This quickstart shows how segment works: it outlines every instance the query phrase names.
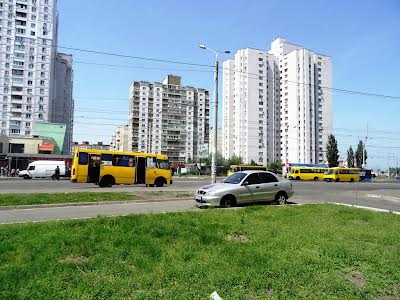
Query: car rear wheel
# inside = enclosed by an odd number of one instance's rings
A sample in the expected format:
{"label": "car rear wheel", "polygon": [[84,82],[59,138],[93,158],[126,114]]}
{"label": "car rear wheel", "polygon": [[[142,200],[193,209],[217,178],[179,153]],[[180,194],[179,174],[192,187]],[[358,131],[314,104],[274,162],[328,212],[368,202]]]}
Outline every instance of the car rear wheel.
{"label": "car rear wheel", "polygon": [[230,195],[226,195],[228,196],[225,196],[221,199],[220,206],[224,208],[229,208],[235,206],[236,202],[234,197]]}
{"label": "car rear wheel", "polygon": [[352,178],[351,177],[350,182],[354,182],[354,178]]}
{"label": "car rear wheel", "polygon": [[300,180],[300,177],[298,176],[297,175],[296,180]]}
{"label": "car rear wheel", "polygon": [[314,181],[318,181],[319,180],[318,177],[314,177]]}
{"label": "car rear wheel", "polygon": [[275,199],[275,203],[278,205],[283,205],[287,203],[287,200],[288,198],[286,194],[282,192],[280,192],[276,195]]}

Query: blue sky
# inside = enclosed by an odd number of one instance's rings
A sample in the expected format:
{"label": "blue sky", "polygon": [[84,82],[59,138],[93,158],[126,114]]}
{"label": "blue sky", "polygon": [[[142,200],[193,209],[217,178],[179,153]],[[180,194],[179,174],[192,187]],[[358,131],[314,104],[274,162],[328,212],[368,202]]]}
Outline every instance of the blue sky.
{"label": "blue sky", "polygon": [[[273,39],[279,36],[284,37],[289,42],[302,45],[317,52],[331,56],[333,61],[333,87],[396,96],[400,96],[400,2],[396,0],[370,1],[280,1],[255,0],[217,1],[206,0],[200,1],[133,1],[129,0],[105,1],[59,0],[59,46],[119,53],[135,56],[209,64],[213,64],[213,57],[196,46],[202,42],[215,49],[229,49],[234,53],[237,49],[249,47],[268,49]],[[115,126],[127,123],[129,85],[134,80],[160,81],[169,73],[182,75],[184,84],[213,90],[212,74],[208,68],[154,62],[85,53],[60,48],[60,51],[74,54],[75,141],[83,140],[108,142]],[[343,159],[349,146],[355,147],[359,139],[365,137],[367,125],[369,129],[367,148],[370,157],[368,161],[369,167],[387,168],[388,163],[395,166],[400,158],[400,123],[398,119],[400,108],[400,99],[389,99],[335,92],[333,96],[334,104],[334,127]],[[100,66],[87,63],[122,65],[127,67]]]}

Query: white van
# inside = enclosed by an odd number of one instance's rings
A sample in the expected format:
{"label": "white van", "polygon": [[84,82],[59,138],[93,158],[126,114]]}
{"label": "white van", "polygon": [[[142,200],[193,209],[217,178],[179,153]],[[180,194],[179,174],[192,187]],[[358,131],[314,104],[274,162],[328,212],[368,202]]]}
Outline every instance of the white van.
{"label": "white van", "polygon": [[65,162],[63,161],[55,161],[45,160],[43,161],[37,161],[31,162],[28,166],[27,170],[23,170],[19,172],[18,176],[25,178],[23,179],[40,178],[52,178],[55,173],[55,170],[58,165],[60,169],[60,177],[65,177],[66,171]]}

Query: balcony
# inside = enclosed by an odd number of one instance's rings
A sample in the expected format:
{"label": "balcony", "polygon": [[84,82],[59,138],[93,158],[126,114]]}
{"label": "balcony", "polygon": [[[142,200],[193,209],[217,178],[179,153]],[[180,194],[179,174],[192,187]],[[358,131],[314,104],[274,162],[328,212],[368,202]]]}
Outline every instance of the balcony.
{"label": "balcony", "polygon": [[20,91],[13,90],[12,93],[14,95],[23,95],[23,91],[22,90]]}
{"label": "balcony", "polygon": [[19,10],[17,7],[16,12],[15,16],[17,18],[15,19],[19,19],[26,20],[27,18],[27,10]]}
{"label": "balcony", "polygon": [[22,113],[22,107],[11,107],[11,112],[14,113]]}
{"label": "balcony", "polygon": [[10,116],[10,120],[12,121],[13,120],[18,121],[22,121],[22,115],[20,114],[14,114]]}
{"label": "balcony", "polygon": [[22,86],[23,84],[23,79],[22,77],[18,77],[18,74],[16,78],[15,76],[17,75],[13,75],[12,82],[12,83],[15,87],[16,85],[18,86]]}
{"label": "balcony", "polygon": [[23,12],[28,12],[28,8],[27,5],[19,4],[17,4],[16,7],[16,12],[19,13],[17,12],[21,12],[25,13]]}

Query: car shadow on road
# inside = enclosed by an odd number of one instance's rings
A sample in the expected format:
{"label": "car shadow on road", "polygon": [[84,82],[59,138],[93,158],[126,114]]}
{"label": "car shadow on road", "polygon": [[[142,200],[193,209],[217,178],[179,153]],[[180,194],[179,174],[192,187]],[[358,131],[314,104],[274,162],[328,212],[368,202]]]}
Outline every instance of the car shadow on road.
{"label": "car shadow on road", "polygon": [[[274,202],[267,201],[264,201],[260,202],[244,203],[236,205],[233,207],[231,208],[249,207],[262,206],[260,205],[266,206],[264,205],[279,206],[283,206],[285,205],[280,205],[274,204]],[[209,209],[220,208],[222,207],[200,207],[200,209]],[[288,205],[294,205],[298,204],[298,203],[290,201],[289,201],[285,204]]]}
{"label": "car shadow on road", "polygon": [[[238,207],[247,207],[263,205],[282,206],[274,203],[275,202],[265,201],[260,201],[262,202],[245,203],[239,204],[235,206]],[[295,202],[289,201],[285,204],[288,205],[294,205],[298,204]]]}

